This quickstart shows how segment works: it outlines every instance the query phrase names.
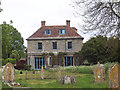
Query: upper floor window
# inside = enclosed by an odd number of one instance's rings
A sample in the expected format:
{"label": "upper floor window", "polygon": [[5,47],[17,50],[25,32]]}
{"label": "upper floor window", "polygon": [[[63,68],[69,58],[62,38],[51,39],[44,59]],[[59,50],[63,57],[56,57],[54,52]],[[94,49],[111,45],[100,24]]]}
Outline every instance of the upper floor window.
{"label": "upper floor window", "polygon": [[59,34],[65,34],[66,33],[65,29],[59,29]]}
{"label": "upper floor window", "polygon": [[53,49],[57,49],[57,42],[53,42]]}
{"label": "upper floor window", "polygon": [[45,30],[44,34],[47,35],[51,35],[51,30]]}
{"label": "upper floor window", "polygon": [[41,50],[42,48],[42,43],[40,41],[38,44],[38,50]]}
{"label": "upper floor window", "polygon": [[72,42],[68,42],[68,49],[72,49]]}

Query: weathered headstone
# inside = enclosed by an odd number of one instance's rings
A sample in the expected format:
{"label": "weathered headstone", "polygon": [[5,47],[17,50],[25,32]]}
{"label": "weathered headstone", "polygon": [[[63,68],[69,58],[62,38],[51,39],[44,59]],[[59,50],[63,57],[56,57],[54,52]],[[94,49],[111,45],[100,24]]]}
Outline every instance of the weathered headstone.
{"label": "weathered headstone", "polygon": [[71,84],[71,83],[75,84],[76,82],[76,78],[75,77],[66,75],[67,76],[61,77],[60,82],[60,84]]}
{"label": "weathered headstone", "polygon": [[93,68],[94,78],[94,83],[104,83],[105,81],[105,69],[103,65],[98,62],[98,64]]}
{"label": "weathered headstone", "polygon": [[61,72],[60,65],[57,70],[58,70],[58,78],[60,81],[61,77]]}
{"label": "weathered headstone", "polygon": [[120,90],[120,66],[119,68],[118,64],[115,64],[112,68],[111,70],[109,67],[108,74],[109,84],[109,88],[119,88]]}
{"label": "weathered headstone", "polygon": [[41,66],[41,78],[44,79],[44,75],[43,66]]}
{"label": "weathered headstone", "polygon": [[7,63],[3,69],[3,81],[6,83],[14,82],[14,76],[15,72],[14,74],[15,69],[14,71],[14,67],[11,63]]}

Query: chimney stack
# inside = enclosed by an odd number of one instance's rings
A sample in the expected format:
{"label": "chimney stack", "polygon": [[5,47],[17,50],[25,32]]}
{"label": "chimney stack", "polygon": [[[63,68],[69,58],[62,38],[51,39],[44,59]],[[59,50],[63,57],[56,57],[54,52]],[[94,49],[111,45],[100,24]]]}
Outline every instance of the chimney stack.
{"label": "chimney stack", "polygon": [[45,21],[41,21],[41,25],[42,27],[45,26]]}
{"label": "chimney stack", "polygon": [[66,20],[66,25],[69,26],[70,26],[70,20]]}

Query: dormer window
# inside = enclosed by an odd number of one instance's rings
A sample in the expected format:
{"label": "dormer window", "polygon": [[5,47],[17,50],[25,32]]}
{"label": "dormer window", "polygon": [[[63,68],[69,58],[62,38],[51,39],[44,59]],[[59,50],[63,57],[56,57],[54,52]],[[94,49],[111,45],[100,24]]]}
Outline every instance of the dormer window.
{"label": "dormer window", "polygon": [[51,35],[51,30],[45,30],[44,34],[47,35]]}
{"label": "dormer window", "polygon": [[59,34],[65,34],[66,33],[65,29],[59,29]]}

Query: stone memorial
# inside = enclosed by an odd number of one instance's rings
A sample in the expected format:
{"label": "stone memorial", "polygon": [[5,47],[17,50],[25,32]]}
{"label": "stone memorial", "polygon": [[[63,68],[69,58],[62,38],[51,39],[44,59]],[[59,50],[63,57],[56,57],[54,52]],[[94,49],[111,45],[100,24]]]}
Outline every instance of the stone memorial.
{"label": "stone memorial", "polygon": [[109,87],[110,88],[119,88],[120,90],[120,66],[119,68],[118,64],[115,64],[112,68],[111,70],[109,67],[108,73]]}
{"label": "stone memorial", "polygon": [[3,68],[2,73],[2,79],[4,83],[10,87],[16,86],[20,86],[20,84],[15,82],[15,71],[14,67],[11,63],[7,63]]}
{"label": "stone memorial", "polygon": [[105,83],[105,69],[103,65],[98,62],[98,64],[93,68],[94,78],[94,83]]}
{"label": "stone memorial", "polygon": [[60,84],[71,84],[71,83],[75,84],[76,82],[76,77],[65,75],[67,76],[61,77],[60,82]]}
{"label": "stone memorial", "polygon": [[7,63],[3,69],[3,74],[2,72],[3,76],[2,78],[5,83],[15,82],[14,81],[14,70],[15,72],[14,67],[11,63]]}

